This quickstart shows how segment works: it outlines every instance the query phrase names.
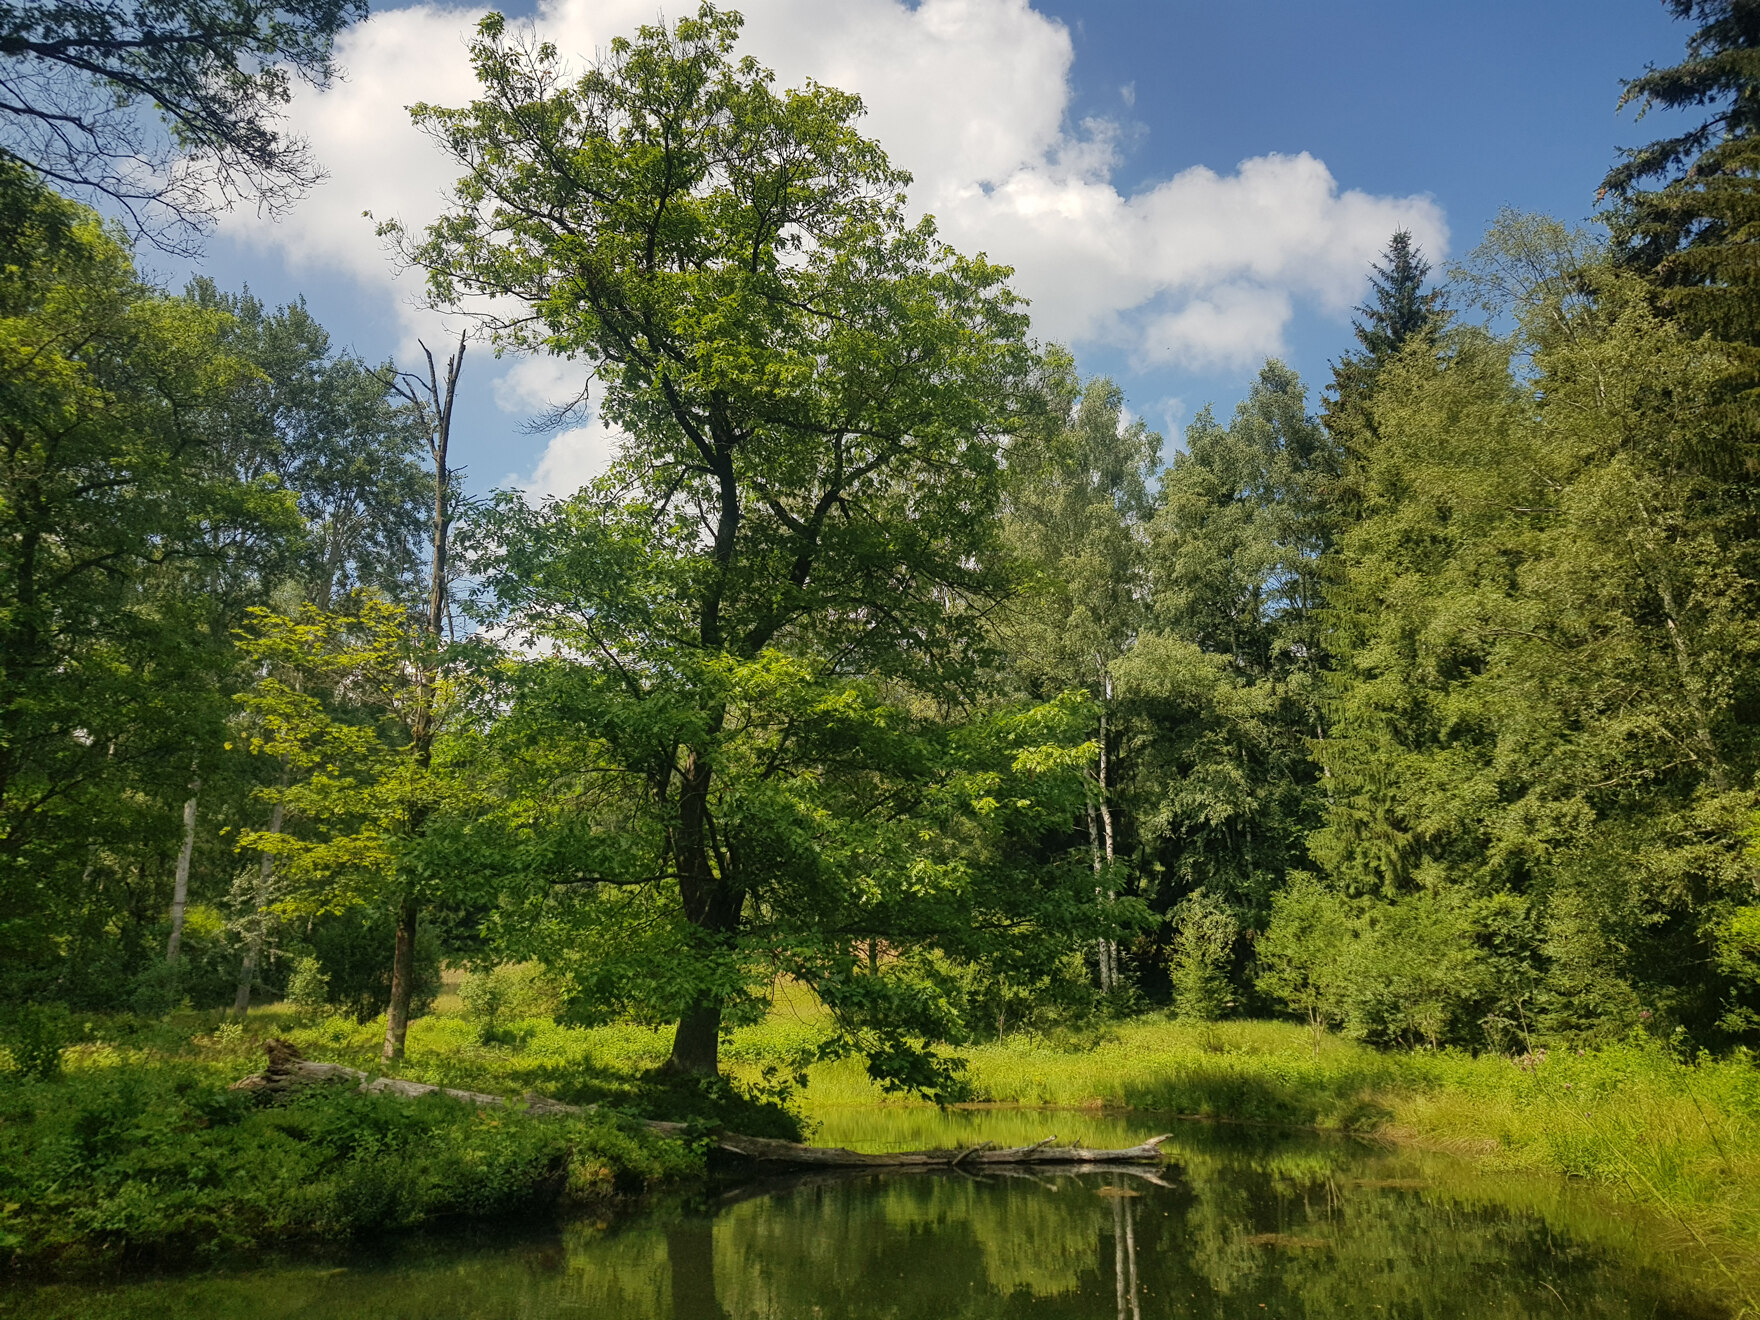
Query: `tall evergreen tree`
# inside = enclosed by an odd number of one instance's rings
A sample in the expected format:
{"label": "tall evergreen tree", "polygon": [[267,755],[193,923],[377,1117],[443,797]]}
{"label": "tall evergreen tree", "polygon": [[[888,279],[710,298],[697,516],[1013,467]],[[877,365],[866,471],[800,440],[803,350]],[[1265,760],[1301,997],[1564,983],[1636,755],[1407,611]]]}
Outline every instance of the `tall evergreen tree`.
{"label": "tall evergreen tree", "polygon": [[1626,84],[1619,106],[1637,104],[1640,110],[1709,111],[1705,119],[1686,131],[1630,150],[1604,180],[1599,197],[1613,202],[1609,217],[1618,262],[1645,274],[1660,291],[1662,305],[1697,331],[1744,344],[1760,345],[1760,263],[1755,235],[1760,216],[1760,0],[1664,0],[1677,18],[1698,22],[1682,62],[1663,69],[1653,67]]}
{"label": "tall evergreen tree", "polygon": [[1414,336],[1433,336],[1448,320],[1443,291],[1424,287],[1432,268],[1408,230],[1400,229],[1392,235],[1380,263],[1372,267],[1370,300],[1359,306],[1352,327],[1360,348],[1340,356],[1323,412],[1326,428],[1348,448],[1355,448],[1372,425],[1366,403],[1382,370]]}

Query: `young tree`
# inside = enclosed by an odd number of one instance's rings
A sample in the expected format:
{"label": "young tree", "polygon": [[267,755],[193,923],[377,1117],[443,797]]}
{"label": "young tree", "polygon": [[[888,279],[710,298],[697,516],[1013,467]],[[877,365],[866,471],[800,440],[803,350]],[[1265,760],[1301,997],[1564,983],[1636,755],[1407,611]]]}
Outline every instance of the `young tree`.
{"label": "young tree", "polygon": [[[472,54],[483,97],[463,110],[416,107],[416,117],[465,169],[452,212],[407,247],[441,302],[479,293],[517,302],[525,310],[494,322],[503,343],[585,360],[604,389],[600,412],[629,436],[615,478],[587,494],[530,516],[509,505],[495,585],[514,632],[564,646],[575,711],[627,783],[644,783],[660,834],[629,827],[646,871],[568,865],[571,878],[670,886],[690,937],[673,962],[681,1007],[670,1067],[688,1074],[714,1073],[731,966],[784,847],[800,862],[795,825],[775,835],[758,805],[779,765],[808,776],[799,722],[775,729],[776,747],[748,739],[741,689],[782,663],[834,710],[847,679],[907,683],[945,701],[970,672],[994,575],[990,542],[999,485],[997,446],[1029,381],[1026,322],[1000,268],[951,252],[928,222],[905,222],[902,173],[853,128],[860,100],[817,84],[779,95],[756,63],[730,57],[740,19],[705,5],[695,17],[615,41],[595,68],[570,81],[553,49],[508,44],[499,15],[484,19]],[[811,914],[810,884],[796,899]]]}
{"label": "young tree", "polygon": [[1345,1017],[1349,948],[1353,930],[1350,910],[1343,900],[1306,873],[1295,873],[1272,899],[1270,921],[1255,943],[1259,990],[1280,1000],[1308,1021],[1317,1058],[1325,1029]]}
{"label": "young tree", "polygon": [[401,1057],[415,979],[416,916],[423,905],[483,874],[482,859],[460,849],[465,827],[494,807],[476,771],[476,735],[460,680],[443,675],[432,635],[400,606],[363,594],[347,612],[323,613],[308,605],[290,617],[259,610],[242,648],[260,678],[240,700],[249,716],[252,750],[286,769],[276,784],[261,791],[276,809],[271,829],[244,832],[238,843],[272,858],[282,886],[273,907],[283,916],[313,917],[371,908],[395,912],[395,953],[384,1057],[389,1062]]}
{"label": "young tree", "polygon": [[1174,1006],[1180,1016],[1192,1021],[1209,1022],[1220,1018],[1228,1006],[1230,986],[1227,969],[1238,932],[1237,923],[1226,905],[1201,889],[1187,896],[1173,913],[1170,967]]}

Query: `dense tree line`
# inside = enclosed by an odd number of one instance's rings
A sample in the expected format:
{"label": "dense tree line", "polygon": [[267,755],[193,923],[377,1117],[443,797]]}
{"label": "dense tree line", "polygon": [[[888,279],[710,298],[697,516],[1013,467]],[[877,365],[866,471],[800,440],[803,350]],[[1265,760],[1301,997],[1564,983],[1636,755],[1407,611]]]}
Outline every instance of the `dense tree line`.
{"label": "dense tree line", "polygon": [[[273,309],[200,280],[174,295],[139,280],[124,235],[58,192],[55,161],[0,155],[0,995],[150,1013],[296,993],[386,1021],[390,1059],[442,960],[541,960],[574,1019],[675,1023],[674,1071],[713,1073],[723,1029],[760,1011],[778,975],[812,986],[837,1024],[826,1051],[859,1054],[887,1084],[947,1093],[944,1043],[1067,1017],[1163,1004],[1192,1017],[1286,1011],[1377,1043],[1506,1049],[1649,1030],[1723,1048],[1760,1032],[1760,875],[1749,851],[1760,769],[1752,308],[1746,251],[1755,5],[1670,0],[1699,24],[1685,64],[1634,81],[1633,97],[1710,108],[1705,128],[1635,153],[1608,176],[1610,242],[1512,213],[1440,284],[1407,234],[1394,234],[1322,398],[1272,360],[1228,420],[1202,411],[1172,450],[1062,350],[1036,346],[1006,269],[955,252],[903,208],[905,177],[857,127],[859,100],[821,86],[785,93],[733,51],[739,19],[714,10],[619,41],[582,77],[485,18],[473,48],[479,100],[413,111],[461,171],[448,213],[422,234],[386,228],[442,307],[489,294],[496,345],[579,360],[627,443],[607,474],[565,500],[466,499],[446,456],[465,348],[412,374],[339,351],[300,304]],[[233,48],[280,40],[316,76],[349,5],[288,8],[285,32],[242,4]],[[272,81],[238,84],[241,142],[275,167]],[[46,39],[14,16],[0,58],[29,61]],[[152,69],[119,84],[152,99]]]}

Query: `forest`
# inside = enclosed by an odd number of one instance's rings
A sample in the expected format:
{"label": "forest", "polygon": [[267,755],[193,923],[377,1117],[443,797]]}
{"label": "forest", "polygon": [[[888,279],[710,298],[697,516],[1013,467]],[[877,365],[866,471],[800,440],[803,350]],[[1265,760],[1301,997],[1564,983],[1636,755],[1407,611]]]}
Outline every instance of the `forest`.
{"label": "forest", "polygon": [[[278,204],[317,176],[263,116],[287,93],[280,60],[318,81],[357,5],[229,0],[252,36],[131,45],[130,4],[0,5],[1,109],[15,121],[0,161],[0,1084],[72,1085],[91,1043],[319,1022],[377,1071],[420,1065],[411,1027],[457,986],[483,1044],[520,1045],[511,1020],[663,1035],[644,1087],[731,1086],[726,1104],[786,1104],[812,1069],[850,1061],[881,1093],[949,1103],[986,1095],[971,1050],[1156,1024],[1298,1023],[1315,1060],[1347,1043],[1388,1070],[1621,1050],[1750,1075],[1760,1028],[1760,271],[1751,258],[1760,201],[1760,7],[1742,0],[1668,0],[1692,29],[1685,60],[1635,77],[1627,102],[1703,114],[1703,123],[1611,162],[1593,229],[1506,210],[1460,262],[1437,270],[1407,231],[1392,233],[1324,381],[1266,360],[1240,406],[1164,437],[1063,347],[1039,341],[1007,267],[951,248],[905,201],[909,178],[861,128],[861,100],[818,83],[786,91],[738,49],[740,16],[711,6],[619,39],[585,72],[490,13],[475,28],[473,102],[411,108],[458,178],[439,221],[380,234],[467,332],[407,361],[363,361],[307,312],[200,279],[169,290],[137,273],[141,252],[185,241],[228,188]],[[579,398],[624,437],[610,469],[566,499],[469,488],[449,460],[456,393],[495,354],[553,355],[578,369]],[[755,1080],[726,1051],[784,1001],[810,1003],[816,1025]],[[160,175],[131,138],[149,104],[174,123]],[[86,135],[63,133],[43,97],[72,68]]]}

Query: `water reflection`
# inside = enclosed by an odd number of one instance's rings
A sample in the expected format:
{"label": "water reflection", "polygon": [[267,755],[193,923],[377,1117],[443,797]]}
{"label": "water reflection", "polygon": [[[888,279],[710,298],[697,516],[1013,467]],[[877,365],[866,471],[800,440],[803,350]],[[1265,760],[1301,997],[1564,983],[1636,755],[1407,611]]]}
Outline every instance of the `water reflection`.
{"label": "water reflection", "polygon": [[[1644,1226],[1561,1184],[1483,1178],[1446,1159],[1317,1141],[1200,1130],[1182,1133],[1166,1169],[1065,1174],[946,1173],[800,1177],[734,1188],[691,1208],[657,1212],[610,1231],[583,1223],[492,1247],[384,1247],[340,1272],[334,1264],[117,1288],[0,1293],[0,1315],[106,1317],[382,1317],[386,1320],[536,1320],[541,1317],[617,1320],[1001,1320],[1156,1320],[1216,1316],[1623,1317],[1699,1320],[1729,1313],[1682,1274]],[[984,1127],[984,1139],[1015,1140],[1008,1123],[1046,1124],[1044,1115],[956,1120]],[[1070,1127],[1065,1136],[1130,1141],[1145,1134],[1135,1120],[1114,1133]]]}

